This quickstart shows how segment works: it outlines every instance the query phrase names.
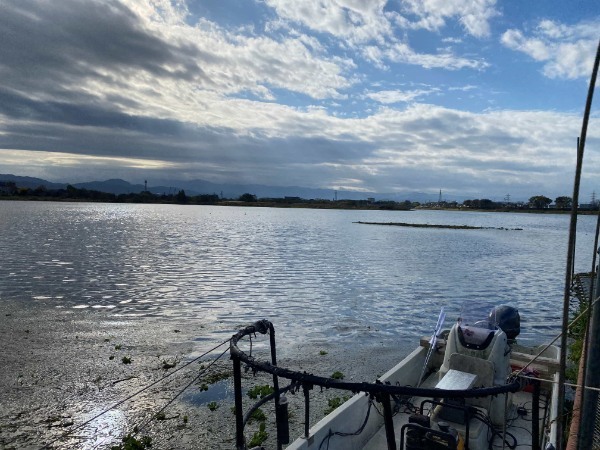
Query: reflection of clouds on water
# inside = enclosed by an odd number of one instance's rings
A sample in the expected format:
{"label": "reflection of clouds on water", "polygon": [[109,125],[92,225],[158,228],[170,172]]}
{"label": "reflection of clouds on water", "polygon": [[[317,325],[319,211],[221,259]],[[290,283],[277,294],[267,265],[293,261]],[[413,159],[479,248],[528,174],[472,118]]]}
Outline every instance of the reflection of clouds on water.
{"label": "reflection of clouds on water", "polygon": [[208,389],[202,391],[197,388],[186,390],[182,396],[183,400],[197,406],[204,406],[211,402],[219,402],[228,399],[232,399],[234,391],[233,382],[231,378],[207,385]]}
{"label": "reflection of clouds on water", "polygon": [[[560,327],[555,304],[561,304],[568,224],[568,216],[434,211],[354,211],[159,205],[11,202],[3,206],[7,211],[0,236],[1,279],[0,298],[74,309],[109,310],[112,315],[125,318],[164,317],[179,321],[193,320],[211,324],[199,332],[213,339],[234,331],[241,325],[268,317],[282,332],[277,336],[280,345],[333,339],[343,345],[366,346],[383,341],[412,347],[416,338],[432,332],[442,305],[447,311],[446,327],[466,311],[486,316],[494,305],[507,304],[518,307],[524,324],[520,339],[541,342]],[[430,223],[520,229],[523,231],[402,228],[359,225],[355,221]],[[593,237],[594,218],[580,217],[578,267],[587,271],[587,247]]]}

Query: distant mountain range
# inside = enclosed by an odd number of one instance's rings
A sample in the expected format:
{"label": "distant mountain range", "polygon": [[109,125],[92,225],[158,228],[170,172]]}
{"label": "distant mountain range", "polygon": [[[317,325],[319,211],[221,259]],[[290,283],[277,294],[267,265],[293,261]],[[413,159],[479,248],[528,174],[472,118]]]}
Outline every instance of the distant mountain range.
{"label": "distant mountain range", "polygon": [[[236,184],[218,184],[203,180],[159,180],[156,185],[148,185],[147,190],[156,194],[174,194],[183,189],[187,195],[216,194],[224,198],[237,198],[245,193],[250,193],[260,198],[271,198],[298,197],[306,199],[334,199],[336,195],[335,191],[331,189],[322,189],[293,186],[271,186],[252,184],[248,185]],[[44,186],[48,189],[64,189],[69,184],[80,189],[94,190],[116,194],[139,193],[145,189],[144,184],[133,184],[121,179],[111,179],[103,181],[93,181],[81,183],[53,182],[38,178],[8,174],[0,174],[0,181],[12,181],[19,187],[24,187],[34,189],[40,186]],[[339,190],[337,194],[337,199],[362,200],[369,198],[380,200],[427,202],[437,201],[438,194],[430,194],[419,192],[385,193],[348,191]],[[468,198],[444,196],[443,200],[461,202]]]}

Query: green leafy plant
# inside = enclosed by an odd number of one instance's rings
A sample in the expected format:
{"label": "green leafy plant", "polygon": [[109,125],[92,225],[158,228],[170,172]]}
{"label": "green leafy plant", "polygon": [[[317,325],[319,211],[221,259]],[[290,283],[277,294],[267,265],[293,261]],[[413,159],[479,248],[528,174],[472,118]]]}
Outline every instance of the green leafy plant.
{"label": "green leafy plant", "polygon": [[335,371],[331,376],[331,378],[336,379],[340,379],[338,380],[344,379],[344,375],[343,373],[339,371]]}
{"label": "green leafy plant", "polygon": [[328,354],[328,352],[323,350],[322,349],[319,353],[319,355],[323,356]]}
{"label": "green leafy plant", "polygon": [[211,401],[211,402],[207,404],[207,408],[208,407],[210,411],[214,411],[218,409],[219,405],[215,401]]}
{"label": "green leafy plant", "polygon": [[253,412],[250,417],[250,421],[257,421],[262,422],[266,421],[266,416],[263,411],[259,408]]}
{"label": "green leafy plant", "polygon": [[131,364],[132,361],[133,360],[129,357],[124,356],[122,359],[122,363],[125,364]]}
{"label": "green leafy plant", "polygon": [[213,384],[226,379],[230,378],[232,374],[231,373],[230,371],[223,371],[219,372],[211,373],[203,377],[204,382],[209,384]]}
{"label": "green leafy plant", "polygon": [[152,445],[152,440],[149,436],[144,436],[139,439],[136,438],[130,434],[122,438],[123,443],[116,446],[112,446],[110,450],[142,450],[150,448]]}
{"label": "green leafy plant", "polygon": [[264,422],[262,422],[259,427],[259,431],[255,432],[250,441],[248,445],[250,448],[255,447],[260,445],[265,441],[266,441],[268,437],[268,433],[266,431],[266,426]]}
{"label": "green leafy plant", "polygon": [[273,393],[275,389],[271,386],[267,385],[257,385],[259,386],[255,386],[247,392],[247,395],[252,399],[256,399],[260,397],[261,399]]}

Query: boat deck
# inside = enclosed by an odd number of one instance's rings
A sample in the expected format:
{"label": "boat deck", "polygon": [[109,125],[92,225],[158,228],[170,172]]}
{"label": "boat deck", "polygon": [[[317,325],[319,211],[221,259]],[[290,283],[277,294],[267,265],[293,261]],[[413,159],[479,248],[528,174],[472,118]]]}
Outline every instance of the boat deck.
{"label": "boat deck", "polygon": [[[508,414],[509,419],[507,423],[507,444],[516,444],[515,449],[532,448],[531,441],[532,437],[531,428],[531,411],[532,397],[530,393],[524,392],[514,393],[512,399],[513,405]],[[479,436],[480,442],[471,443],[468,448],[475,450],[479,448],[488,448],[488,437],[491,436],[487,425],[476,419],[471,419],[470,426],[470,437]],[[364,450],[379,450],[388,448],[386,438],[385,426],[383,427],[365,444]],[[403,425],[407,424],[410,414],[401,411],[393,417],[394,423],[396,448],[401,449],[401,429]],[[429,388],[435,387],[438,382],[437,373],[434,373],[424,381],[422,387]],[[457,423],[447,422],[463,436],[465,435],[465,426]],[[424,397],[412,398],[411,403],[418,408],[423,401],[428,399]],[[495,448],[502,448],[502,440],[500,436],[496,436],[493,443]],[[540,430],[543,426],[543,408],[540,412]],[[516,411],[521,406],[526,413],[521,415]],[[428,404],[425,413],[429,410],[432,405]]]}
{"label": "boat deck", "polygon": [[[327,448],[331,450],[368,449],[373,450],[388,449],[386,433],[381,402],[374,401],[369,411],[369,397],[362,394],[357,394],[310,429],[308,438],[300,437],[289,446],[287,450],[313,450]],[[545,350],[530,367],[537,370],[542,378],[552,382],[542,382],[539,417],[540,421],[539,430],[543,432],[545,441],[540,444],[543,449],[546,442],[556,442],[556,431],[553,425],[556,415],[557,377],[555,373],[559,352],[558,348],[552,347]],[[505,447],[519,449],[532,448],[532,393],[521,391],[512,395],[507,416],[506,432],[507,440]],[[504,395],[464,401],[480,410],[469,422],[469,439],[465,449],[476,450],[488,450],[493,433],[487,417],[489,412],[497,421],[503,416]],[[425,364],[429,346],[428,339],[421,339],[421,345],[380,378],[383,383],[399,386],[415,386]],[[432,398],[415,397],[404,400],[399,412],[393,418],[396,449],[401,449],[401,429],[409,420],[411,414],[419,412],[422,402]],[[428,366],[432,373],[422,382],[421,387],[430,389],[439,387],[439,371],[445,351],[445,340],[438,340],[435,352],[431,354]],[[438,422],[445,421],[464,438],[466,433],[465,426],[439,416],[447,416],[448,408],[442,413],[440,405],[425,404],[423,414],[430,416],[432,430],[439,431]],[[514,344],[510,360],[512,368],[522,367],[540,352],[540,348],[527,348]],[[443,384],[447,390],[451,384],[458,389],[470,389],[470,385],[459,385],[470,380],[468,371],[457,370],[450,382]],[[493,448],[503,448],[501,427],[495,427]]]}

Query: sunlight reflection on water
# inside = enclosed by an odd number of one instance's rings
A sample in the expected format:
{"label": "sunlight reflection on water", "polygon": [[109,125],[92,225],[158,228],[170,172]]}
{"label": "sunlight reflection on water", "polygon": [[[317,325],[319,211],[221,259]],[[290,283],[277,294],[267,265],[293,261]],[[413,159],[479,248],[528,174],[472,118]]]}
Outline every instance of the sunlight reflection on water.
{"label": "sunlight reflection on water", "polygon": [[[292,342],[298,338],[349,341],[377,329],[377,340],[401,341],[431,332],[441,305],[446,307],[449,322],[466,309],[485,315],[493,305],[507,303],[518,307],[522,315],[522,339],[540,343],[559,328],[568,224],[568,216],[495,213],[356,211],[219,207],[201,206],[40,203],[36,202],[3,202],[0,241],[0,299],[42,303],[55,307],[107,309],[115,316],[130,317],[163,316],[183,320],[200,317],[221,323],[220,329],[231,329],[259,318],[268,318],[288,331],[281,339]],[[518,228],[523,231],[423,229],[353,224],[357,221],[428,223]],[[580,217],[578,270],[588,271],[595,218]]]}

